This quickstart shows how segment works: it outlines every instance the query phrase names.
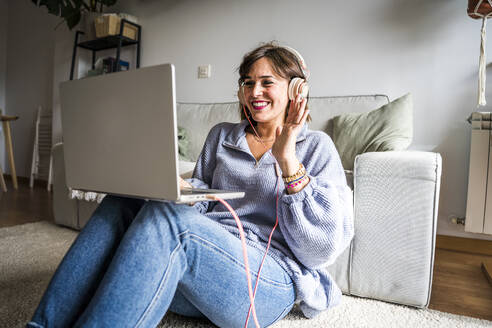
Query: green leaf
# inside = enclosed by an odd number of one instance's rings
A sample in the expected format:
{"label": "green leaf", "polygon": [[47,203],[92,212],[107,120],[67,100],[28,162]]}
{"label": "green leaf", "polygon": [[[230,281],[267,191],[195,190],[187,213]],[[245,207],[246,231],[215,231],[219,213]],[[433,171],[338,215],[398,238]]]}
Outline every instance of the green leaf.
{"label": "green leaf", "polygon": [[65,20],[67,24],[67,25],[70,30],[78,24],[81,18],[80,6],[80,4],[78,8],[74,5],[69,2],[67,2],[67,4],[62,6],[61,11],[61,15]]}
{"label": "green leaf", "polygon": [[96,11],[100,3],[101,10],[103,5],[106,6],[112,6],[116,4],[117,0],[90,0],[88,5],[87,0],[31,0],[35,5],[39,7],[45,6],[50,14],[61,17],[66,21],[68,27],[71,29],[76,26],[79,22],[81,18],[81,12],[85,10],[92,11]]}
{"label": "green leaf", "polygon": [[75,11],[74,10],[73,15],[65,17],[65,19],[67,23],[67,25],[70,30],[74,27],[79,23],[81,18],[81,14],[80,11]]}
{"label": "green leaf", "polygon": [[51,14],[58,16],[61,16],[61,11],[63,4],[63,2],[58,0],[43,0],[44,5],[48,8],[48,12]]}

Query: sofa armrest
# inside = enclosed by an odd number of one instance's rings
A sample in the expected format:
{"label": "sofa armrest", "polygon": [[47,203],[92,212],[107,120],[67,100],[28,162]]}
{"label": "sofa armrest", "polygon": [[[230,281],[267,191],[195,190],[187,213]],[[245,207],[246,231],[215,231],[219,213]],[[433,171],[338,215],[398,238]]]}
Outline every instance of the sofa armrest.
{"label": "sofa armrest", "polygon": [[53,165],[53,206],[54,220],[56,224],[78,229],[78,205],[76,200],[69,198],[69,191],[66,184],[63,148],[63,143],[57,143],[52,147]]}
{"label": "sofa armrest", "polygon": [[425,307],[429,305],[432,279],[441,170],[441,157],[438,153],[414,151],[403,151],[399,152],[382,152],[366,153],[356,157],[354,167],[354,208],[355,236],[353,241],[350,274],[350,294],[372,298],[419,307]]}

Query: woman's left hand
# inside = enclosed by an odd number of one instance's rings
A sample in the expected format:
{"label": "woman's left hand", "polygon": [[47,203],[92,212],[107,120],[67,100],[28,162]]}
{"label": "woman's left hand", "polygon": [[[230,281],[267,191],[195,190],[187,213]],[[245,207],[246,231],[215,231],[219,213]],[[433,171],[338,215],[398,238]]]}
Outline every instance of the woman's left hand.
{"label": "woman's left hand", "polygon": [[290,167],[294,166],[294,172],[297,171],[299,163],[296,157],[295,147],[297,137],[306,121],[309,112],[306,108],[307,99],[303,98],[299,94],[296,99],[290,102],[288,114],[283,126],[277,127],[276,134],[276,139],[272,147],[272,153],[277,160],[283,172],[288,174],[290,174],[284,171],[291,171]]}

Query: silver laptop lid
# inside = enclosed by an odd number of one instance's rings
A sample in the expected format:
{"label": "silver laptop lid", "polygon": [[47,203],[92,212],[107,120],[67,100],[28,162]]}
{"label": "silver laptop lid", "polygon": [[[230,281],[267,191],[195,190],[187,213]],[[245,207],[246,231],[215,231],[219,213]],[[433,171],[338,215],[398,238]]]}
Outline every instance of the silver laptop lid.
{"label": "silver laptop lid", "polygon": [[172,64],[160,65],[65,82],[60,84],[61,109],[67,186],[71,188],[123,195],[136,196],[152,199],[160,199],[175,200],[179,198],[176,109],[175,92],[175,70]]}

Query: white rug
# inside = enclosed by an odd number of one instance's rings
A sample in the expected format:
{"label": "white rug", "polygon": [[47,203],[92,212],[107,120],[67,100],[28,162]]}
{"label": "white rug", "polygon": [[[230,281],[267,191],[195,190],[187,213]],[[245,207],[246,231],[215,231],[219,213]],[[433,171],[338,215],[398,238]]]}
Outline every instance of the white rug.
{"label": "white rug", "polygon": [[[77,234],[75,231],[57,226],[47,222],[38,222],[0,229],[0,327],[5,328],[23,327],[30,318],[38,303],[55,269]],[[292,327],[306,328],[347,327],[403,327],[437,327],[448,328],[452,327],[461,328],[492,327],[492,321],[483,320],[450,314],[428,309],[417,309],[373,300],[344,296],[341,305],[325,312],[311,320],[305,319],[297,310],[293,310],[288,316],[273,326],[277,328]],[[158,327],[214,327],[206,322],[187,319],[168,313]]]}

